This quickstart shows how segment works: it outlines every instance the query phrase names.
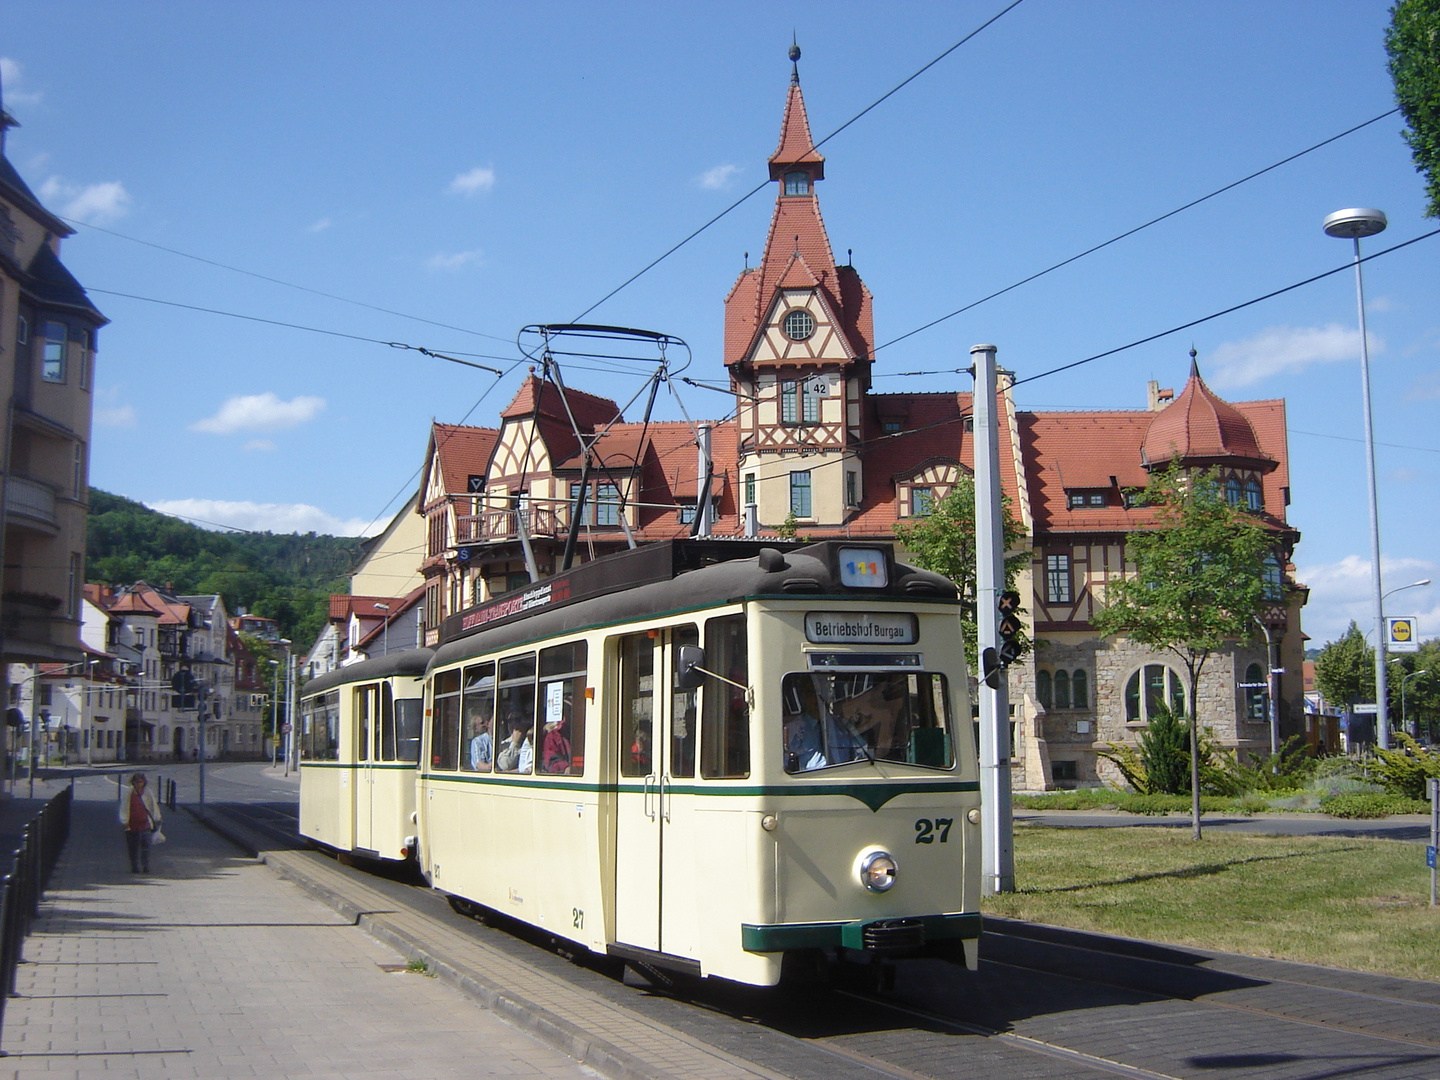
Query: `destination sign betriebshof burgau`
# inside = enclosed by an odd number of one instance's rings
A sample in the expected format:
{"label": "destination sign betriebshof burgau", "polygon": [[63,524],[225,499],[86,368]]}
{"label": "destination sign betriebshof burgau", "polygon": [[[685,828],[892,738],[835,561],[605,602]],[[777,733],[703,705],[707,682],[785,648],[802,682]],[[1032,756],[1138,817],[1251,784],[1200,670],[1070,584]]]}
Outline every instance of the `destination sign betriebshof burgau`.
{"label": "destination sign betriebshof burgau", "polygon": [[819,644],[915,644],[918,636],[915,616],[908,613],[807,612],[805,618],[805,632],[807,641]]}

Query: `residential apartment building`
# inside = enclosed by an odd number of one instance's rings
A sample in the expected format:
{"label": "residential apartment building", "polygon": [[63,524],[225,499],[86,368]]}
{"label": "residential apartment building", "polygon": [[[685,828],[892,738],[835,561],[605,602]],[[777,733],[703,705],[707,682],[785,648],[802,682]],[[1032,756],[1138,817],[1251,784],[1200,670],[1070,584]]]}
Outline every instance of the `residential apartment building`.
{"label": "residential apartment building", "polygon": [[[263,724],[268,706],[268,676],[230,625],[220,595],[178,596],[144,582],[122,587],[86,585],[87,596],[107,620],[107,652],[123,668],[126,694],[123,760],[194,760],[197,756],[203,712],[206,758],[258,758],[265,755]],[[199,699],[189,704],[176,700],[176,675],[187,670],[200,687]]]}
{"label": "residential apartment building", "polygon": [[88,485],[88,459],[97,332],[107,322],[60,260],[60,242],[75,231],[42,206],[5,155],[5,132],[17,123],[0,105],[0,396],[7,405],[0,437],[0,629],[0,662],[81,664],[80,634]]}

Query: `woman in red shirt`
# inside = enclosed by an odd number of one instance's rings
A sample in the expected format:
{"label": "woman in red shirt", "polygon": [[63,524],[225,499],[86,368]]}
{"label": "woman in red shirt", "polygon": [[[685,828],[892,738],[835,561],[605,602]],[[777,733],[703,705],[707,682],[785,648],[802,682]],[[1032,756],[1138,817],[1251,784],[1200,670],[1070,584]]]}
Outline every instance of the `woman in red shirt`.
{"label": "woman in red shirt", "polygon": [[129,795],[120,801],[119,820],[124,829],[127,847],[133,873],[148,873],[150,841],[152,834],[160,829],[161,813],[156,799],[148,789],[145,774],[136,772],[130,779],[131,789]]}

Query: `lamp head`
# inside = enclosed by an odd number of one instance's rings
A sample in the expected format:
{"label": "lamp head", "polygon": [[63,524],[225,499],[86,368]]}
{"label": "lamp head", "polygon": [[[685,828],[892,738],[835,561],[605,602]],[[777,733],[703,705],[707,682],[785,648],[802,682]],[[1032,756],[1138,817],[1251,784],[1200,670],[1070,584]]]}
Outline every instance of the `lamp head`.
{"label": "lamp head", "polygon": [[1333,212],[1324,219],[1323,226],[1325,233],[1331,237],[1357,239],[1374,235],[1383,231],[1387,226],[1388,222],[1384,212],[1373,208],[1349,208]]}

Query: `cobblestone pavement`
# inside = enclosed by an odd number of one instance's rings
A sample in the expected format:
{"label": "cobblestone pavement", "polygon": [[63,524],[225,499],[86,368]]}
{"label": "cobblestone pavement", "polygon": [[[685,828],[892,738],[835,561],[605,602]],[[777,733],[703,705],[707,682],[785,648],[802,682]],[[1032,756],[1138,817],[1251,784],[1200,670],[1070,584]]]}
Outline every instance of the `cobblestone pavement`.
{"label": "cobblestone pavement", "polygon": [[437,979],[406,970],[405,959],[255,860],[245,858],[182,811],[165,817],[168,843],[154,849],[151,875],[130,874],[113,802],[76,799],[72,831],[25,949],[15,996],[6,1002],[0,1075],[25,1080],[98,1077],[177,1078],[203,1077],[436,1078],[491,1076],[549,1078],[593,1077],[597,1073],[510,1025]]}

